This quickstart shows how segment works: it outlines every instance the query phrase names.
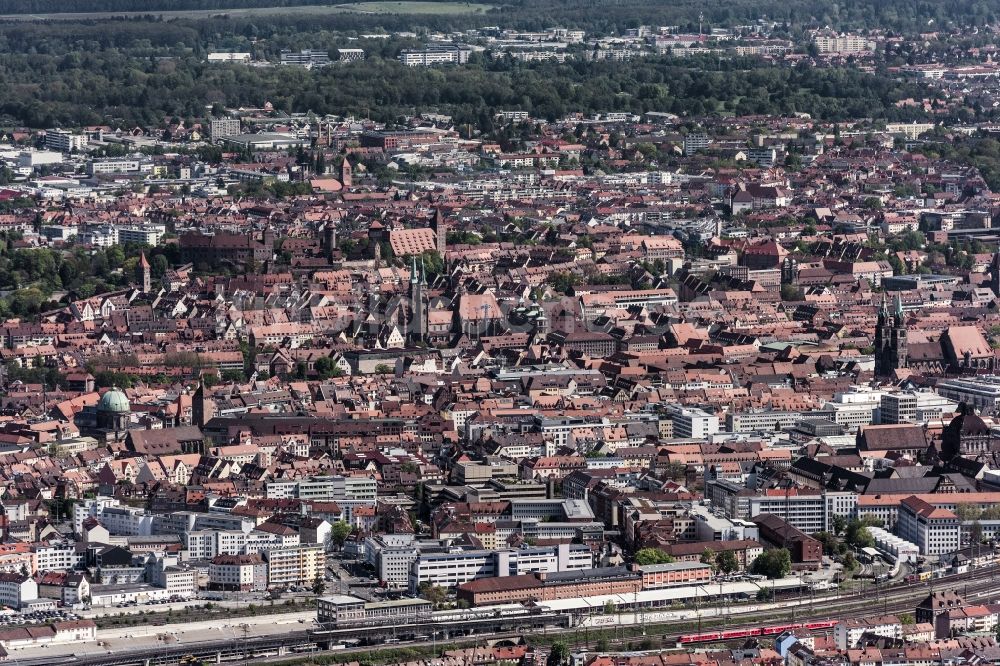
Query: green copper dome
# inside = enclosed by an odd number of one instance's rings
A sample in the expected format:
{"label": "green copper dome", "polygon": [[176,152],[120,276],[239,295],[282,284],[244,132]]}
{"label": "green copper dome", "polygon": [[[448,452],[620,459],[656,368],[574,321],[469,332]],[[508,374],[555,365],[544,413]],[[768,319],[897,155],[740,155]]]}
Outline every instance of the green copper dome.
{"label": "green copper dome", "polygon": [[97,408],[98,412],[125,413],[130,413],[130,405],[127,397],[120,389],[114,387],[103,394]]}

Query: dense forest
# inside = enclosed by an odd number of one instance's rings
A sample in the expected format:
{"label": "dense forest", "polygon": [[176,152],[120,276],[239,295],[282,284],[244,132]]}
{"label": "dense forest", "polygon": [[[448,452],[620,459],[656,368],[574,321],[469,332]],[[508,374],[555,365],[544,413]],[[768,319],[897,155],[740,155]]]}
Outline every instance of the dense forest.
{"label": "dense forest", "polygon": [[155,277],[160,277],[170,264],[180,262],[176,246],[146,248],[132,245],[108,247],[91,252],[83,248],[76,248],[71,252],[62,252],[45,248],[17,249],[11,248],[11,238],[0,233],[0,289],[5,294],[0,300],[0,317],[29,316],[53,306],[51,298],[64,295],[71,299],[88,298],[96,293],[103,293],[126,287],[133,280],[140,252],[146,251]]}
{"label": "dense forest", "polygon": [[[899,98],[931,96],[924,86],[896,81],[881,69],[871,74],[852,68],[773,67],[755,59],[675,59],[664,57],[624,63],[576,61],[522,64],[482,53],[466,66],[428,69],[404,67],[393,59],[400,49],[420,43],[419,39],[351,39],[370,32],[462,29],[487,24],[532,28],[562,25],[587,29],[590,34],[615,33],[642,23],[694,25],[701,9],[708,23],[735,24],[761,18],[788,22],[778,29],[794,37],[808,24],[924,27],[942,13],[940,3],[891,0],[832,2],[821,0],[735,0],[725,3],[586,0],[510,0],[486,16],[436,15],[297,14],[164,20],[148,17],[128,19],[0,22],[0,126],[44,127],[107,124],[118,127],[161,125],[173,118],[196,122],[215,108],[272,104],[281,111],[366,115],[386,122],[420,110],[451,113],[459,123],[488,130],[496,109],[522,109],[550,119],[572,111],[662,111],[685,115],[712,113],[806,113],[827,121],[863,117],[910,121],[917,111],[893,105]],[[366,62],[314,71],[205,63],[210,50],[247,50],[260,59],[275,60],[281,48],[334,48],[348,44],[366,49]],[[0,0],[0,11],[18,11],[166,9],[275,5],[271,0]],[[990,3],[968,0],[948,2],[948,16],[973,23],[995,18]]]}
{"label": "dense forest", "polygon": [[108,24],[27,24],[20,30],[0,29],[0,49],[7,54],[0,62],[0,124],[40,127],[110,124],[114,126],[159,125],[169,118],[200,120],[212,106],[261,106],[266,100],[282,111],[367,115],[387,122],[409,113],[434,110],[452,114],[458,122],[487,129],[495,109],[525,109],[541,117],[554,118],[571,111],[661,111],[691,115],[720,112],[743,114],[800,112],[831,120],[868,116],[907,121],[916,111],[894,107],[896,99],[926,95],[925,88],[850,68],[772,67],[752,59],[675,59],[664,57],[621,63],[578,60],[527,64],[481,56],[466,66],[443,68],[406,68],[375,46],[366,62],[314,70],[206,64],[200,23],[127,21]]}

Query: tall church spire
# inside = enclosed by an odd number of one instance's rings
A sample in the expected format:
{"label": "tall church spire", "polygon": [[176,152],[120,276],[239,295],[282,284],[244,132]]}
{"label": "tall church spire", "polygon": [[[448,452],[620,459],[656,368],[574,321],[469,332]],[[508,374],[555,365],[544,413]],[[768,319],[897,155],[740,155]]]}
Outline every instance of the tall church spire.
{"label": "tall church spire", "polygon": [[411,257],[410,293],[411,323],[409,335],[411,341],[418,342],[425,341],[427,336],[427,312],[428,306],[426,292],[426,281],[422,259],[418,268],[417,259],[415,255]]}
{"label": "tall church spire", "polygon": [[907,367],[908,358],[907,335],[901,299],[898,294],[893,298],[894,306],[891,316],[886,304],[885,296],[883,293],[882,304],[878,316],[875,333],[875,374],[879,377],[890,377],[895,370]]}

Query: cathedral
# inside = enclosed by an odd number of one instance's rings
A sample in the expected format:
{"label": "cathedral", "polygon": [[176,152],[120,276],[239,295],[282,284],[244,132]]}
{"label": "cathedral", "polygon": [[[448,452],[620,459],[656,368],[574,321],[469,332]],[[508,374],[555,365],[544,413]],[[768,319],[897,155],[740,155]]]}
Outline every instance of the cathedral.
{"label": "cathedral", "polygon": [[890,315],[883,295],[882,305],[879,312],[875,336],[875,374],[879,377],[887,377],[892,375],[896,369],[907,368],[908,356],[907,335],[901,301],[898,295],[894,299],[894,312]]}
{"label": "cathedral", "polygon": [[997,363],[996,352],[985,338],[979,327],[974,325],[950,326],[936,340],[908,344],[907,367],[917,374],[934,374],[951,373],[958,374],[981,373],[992,373],[996,371]]}
{"label": "cathedral", "polygon": [[932,375],[947,373],[963,374],[970,373],[995,372],[997,367],[997,355],[977,325],[949,326],[937,338],[921,341],[909,342],[900,297],[895,296],[893,312],[889,313],[884,299],[878,318],[875,335],[875,373],[877,377],[891,377],[895,370],[906,368],[917,374]]}

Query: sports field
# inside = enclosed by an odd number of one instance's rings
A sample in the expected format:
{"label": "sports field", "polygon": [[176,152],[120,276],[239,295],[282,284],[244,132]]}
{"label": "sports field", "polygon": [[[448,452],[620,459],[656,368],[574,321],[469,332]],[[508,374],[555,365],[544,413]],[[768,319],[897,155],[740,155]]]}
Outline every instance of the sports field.
{"label": "sports field", "polygon": [[462,14],[483,13],[495,7],[489,4],[458,2],[433,2],[422,0],[387,0],[329,5],[309,5],[285,7],[167,11],[62,13],[1,15],[0,20],[89,20],[121,17],[156,16],[164,19],[181,18],[204,18],[216,16],[242,17],[259,15],[326,14],[350,12],[376,14]]}

